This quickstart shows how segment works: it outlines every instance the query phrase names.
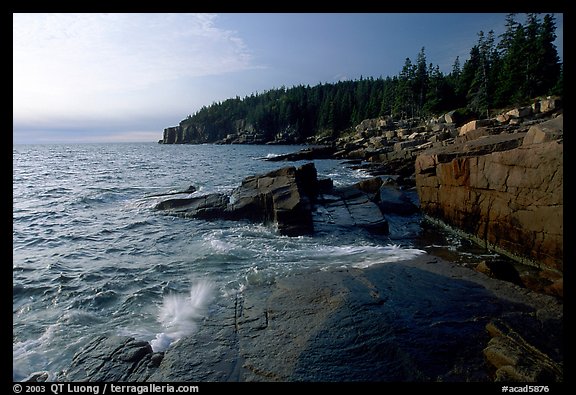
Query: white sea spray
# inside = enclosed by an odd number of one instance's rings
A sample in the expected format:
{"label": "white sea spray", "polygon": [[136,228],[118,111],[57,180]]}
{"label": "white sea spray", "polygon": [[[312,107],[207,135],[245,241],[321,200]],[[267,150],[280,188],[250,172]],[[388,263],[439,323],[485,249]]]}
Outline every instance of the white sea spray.
{"label": "white sea spray", "polygon": [[169,294],[164,297],[158,317],[159,321],[165,329],[164,332],[158,333],[155,338],[150,343],[154,352],[163,352],[172,344],[176,342],[185,336],[190,335],[196,331],[199,321],[206,316],[208,306],[214,297],[214,284],[208,280],[199,280],[192,284],[189,294]]}

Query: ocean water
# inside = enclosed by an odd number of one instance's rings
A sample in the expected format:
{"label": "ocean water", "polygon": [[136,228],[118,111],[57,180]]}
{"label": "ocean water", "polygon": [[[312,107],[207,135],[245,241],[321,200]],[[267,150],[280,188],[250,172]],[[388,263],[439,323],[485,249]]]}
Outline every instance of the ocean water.
{"label": "ocean water", "polygon": [[[423,246],[451,249],[459,241],[442,239],[441,246],[424,239],[418,213],[408,217],[390,217],[391,235],[375,236],[361,230],[325,231],[309,236],[292,238],[278,235],[272,226],[242,222],[194,220],[168,216],[152,209],[157,202],[168,197],[151,196],[196,187],[195,195],[231,191],[247,176],[266,172],[287,165],[300,165],[306,162],[283,163],[263,161],[265,157],[296,151],[300,147],[286,146],[207,145],[160,145],[153,143],[121,143],[117,144],[13,145],[13,380],[20,380],[39,370],[55,374],[69,366],[72,357],[88,338],[96,334],[121,334],[152,342],[154,350],[163,350],[184,335],[192,334],[217,301],[235,297],[253,284],[262,284],[307,268],[366,267],[377,263],[398,261],[423,253]],[[350,169],[337,160],[316,160],[315,164],[320,177],[331,177],[336,185],[352,184],[369,175]]]}

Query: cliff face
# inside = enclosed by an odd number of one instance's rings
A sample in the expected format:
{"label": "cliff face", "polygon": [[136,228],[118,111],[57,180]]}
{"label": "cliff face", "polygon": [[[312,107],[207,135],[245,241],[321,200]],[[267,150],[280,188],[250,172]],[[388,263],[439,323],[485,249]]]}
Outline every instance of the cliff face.
{"label": "cliff face", "polygon": [[211,143],[215,142],[220,138],[222,138],[222,133],[218,133],[214,130],[209,130],[205,127],[200,127],[194,124],[180,124],[179,126],[164,128],[163,139],[160,141],[164,144],[194,144]]}
{"label": "cliff face", "polygon": [[229,122],[225,123],[198,123],[184,120],[177,126],[164,128],[163,139],[159,141],[164,144],[193,144],[214,143],[218,142],[227,143],[264,143],[265,140],[261,133],[257,132],[253,125],[249,124],[244,120],[238,120],[233,123]]}
{"label": "cliff face", "polygon": [[162,140],[161,140],[163,144],[174,144],[181,143],[183,142],[182,129],[179,125],[175,127],[169,127],[164,129],[163,138]]}
{"label": "cliff face", "polygon": [[467,233],[486,246],[516,257],[528,264],[563,272],[563,117],[559,117],[531,127],[527,133],[490,135],[456,144],[424,151],[416,159],[416,183],[422,211],[429,216]]}

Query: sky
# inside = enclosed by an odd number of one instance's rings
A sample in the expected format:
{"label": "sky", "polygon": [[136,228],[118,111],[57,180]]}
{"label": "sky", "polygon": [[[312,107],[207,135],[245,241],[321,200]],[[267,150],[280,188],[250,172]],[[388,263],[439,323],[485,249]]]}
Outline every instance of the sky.
{"label": "sky", "polygon": [[[98,14],[14,13],[13,18],[13,143],[155,142],[162,138],[163,129],[175,125],[204,106],[236,96],[242,97],[274,88],[352,80],[364,77],[397,76],[407,57],[414,61],[421,48],[425,48],[427,63],[437,64],[444,73],[449,73],[458,55],[462,64],[469,56],[470,48],[477,43],[478,32],[493,30],[497,36],[505,31],[505,14],[493,13],[348,13],[314,14],[256,13],[191,14],[145,13]],[[556,18],[557,50],[563,60],[563,14],[554,14]],[[524,15],[520,14],[516,19],[524,23]]]}

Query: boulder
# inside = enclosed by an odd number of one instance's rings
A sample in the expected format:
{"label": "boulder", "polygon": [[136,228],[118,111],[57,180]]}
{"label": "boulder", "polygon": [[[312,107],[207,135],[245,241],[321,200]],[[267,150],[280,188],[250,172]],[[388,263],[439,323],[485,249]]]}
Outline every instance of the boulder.
{"label": "boulder", "polygon": [[316,171],[312,163],[299,168],[287,167],[267,174],[248,177],[229,196],[217,193],[191,198],[165,200],[156,205],[156,209],[162,210],[171,215],[210,220],[220,219],[235,220],[247,220],[266,223],[276,223],[281,234],[292,235],[306,234],[312,232],[311,202],[317,187]]}
{"label": "boulder", "polygon": [[381,148],[386,146],[387,144],[387,138],[382,136],[378,136],[370,138],[369,142],[369,146],[377,148]]}
{"label": "boulder", "polygon": [[388,223],[384,217],[379,205],[375,202],[379,197],[377,190],[383,181],[378,177],[375,178],[361,182],[351,186],[336,188],[332,190],[329,194],[324,194],[319,197],[322,210],[315,210],[314,221],[320,226],[324,226],[327,224],[345,227],[356,227],[363,228],[375,234],[388,234],[389,230]]}
{"label": "boulder", "polygon": [[456,122],[456,118],[455,115],[456,111],[454,110],[447,113],[440,117],[439,122],[440,123],[454,123]]}
{"label": "boulder", "polygon": [[486,119],[484,120],[475,120],[471,121],[460,127],[459,135],[461,136],[473,130],[477,129],[481,127],[489,126],[493,123],[492,122],[491,120]]}
{"label": "boulder", "polygon": [[317,174],[314,164],[310,163],[297,168],[293,167],[286,167],[263,175],[248,177],[243,181],[241,186],[233,191],[230,198],[230,203],[224,213],[224,218],[238,220],[245,219],[267,223],[275,223],[281,234],[292,236],[311,233],[313,230],[311,204],[317,192]]}
{"label": "boulder", "polygon": [[540,112],[544,113],[553,111],[561,107],[561,100],[558,98],[554,98],[551,97],[541,100],[540,105]]}
{"label": "boulder", "polygon": [[551,120],[538,124],[531,126],[523,141],[523,145],[537,144],[546,142],[551,141],[555,141],[563,136],[563,116],[561,115]]}
{"label": "boulder", "polygon": [[330,159],[334,157],[335,152],[335,148],[331,146],[320,146],[316,147],[312,147],[303,149],[297,152],[291,153],[275,156],[265,158],[266,161],[298,161],[303,160],[326,159]]}
{"label": "boulder", "polygon": [[511,262],[500,260],[496,261],[482,261],[475,266],[475,270],[485,274],[493,278],[511,282],[521,287],[524,287],[524,284],[522,280],[518,271]]}
{"label": "boulder", "polygon": [[510,116],[507,114],[499,114],[496,118],[496,119],[499,123],[504,124],[508,123],[510,119]]}
{"label": "boulder", "polygon": [[481,137],[490,135],[490,131],[488,128],[484,127],[481,127],[474,129],[466,132],[466,133],[460,135],[455,138],[455,143],[459,143],[468,141],[480,138]]}
{"label": "boulder", "polygon": [[404,141],[398,142],[394,144],[394,151],[401,151],[407,148],[414,147],[422,143],[422,141],[420,140],[407,140],[409,141]]}
{"label": "boulder", "polygon": [[373,177],[368,179],[361,181],[353,185],[353,186],[361,191],[369,194],[373,194],[375,196],[378,194],[383,183],[382,177]]}
{"label": "boulder", "polygon": [[418,206],[411,201],[407,193],[391,186],[381,186],[379,193],[380,202],[378,203],[382,211],[386,214],[407,215],[411,215],[418,212],[419,210]]}
{"label": "boulder", "polygon": [[22,382],[44,382],[49,381],[50,376],[50,372],[46,371],[41,371],[37,372],[34,372],[27,377],[22,380]]}
{"label": "boulder", "polygon": [[[528,340],[507,322],[500,319],[494,319],[486,325],[486,329],[492,338],[483,352],[487,361],[496,368],[495,381],[500,382],[513,382],[546,383],[563,381],[563,369],[562,364],[556,361]],[[528,321],[527,317],[521,316],[522,320],[516,326],[523,329],[530,328],[532,333],[537,332],[542,332],[541,323]],[[541,333],[542,338],[550,337],[550,333]]]}
{"label": "boulder", "polygon": [[392,138],[396,137],[396,131],[394,130],[390,130],[392,131],[386,131],[384,134],[385,138],[391,140],[389,139],[394,139]]}
{"label": "boulder", "polygon": [[366,156],[366,149],[364,148],[361,148],[350,151],[347,155],[347,158],[352,159],[364,159]]}
{"label": "boulder", "polygon": [[510,118],[523,118],[532,114],[532,110],[533,111],[531,106],[527,106],[527,107],[516,108],[511,110],[506,113]]}
{"label": "boulder", "polygon": [[[316,168],[312,162],[297,168],[293,166],[282,168],[265,174],[246,177],[239,187],[233,190],[229,196],[217,193],[196,197],[164,200],[156,205],[156,209],[161,210],[170,215],[211,220],[221,219],[230,220],[247,220],[255,222],[275,224],[280,234],[291,236],[297,236],[314,232],[314,222],[336,223],[343,226],[356,226],[365,228],[377,233],[388,233],[388,225],[377,203],[380,197],[378,191],[383,182],[379,177],[361,182],[351,186],[334,190],[331,180],[318,180]],[[318,193],[332,194],[337,202],[329,202],[333,211],[337,205],[342,211],[338,216],[339,220],[327,219],[312,215],[317,205],[328,201],[323,198],[318,202]]]}
{"label": "boulder", "polygon": [[161,362],[163,354],[153,352],[149,343],[145,341],[139,341],[131,337],[123,336],[110,336],[98,335],[93,338],[73,357],[71,366],[64,374],[61,381],[96,382],[110,381],[114,382],[129,381],[144,381],[155,369]]}
{"label": "boulder", "polygon": [[228,205],[229,197],[223,194],[217,193],[197,197],[187,198],[170,199],[162,201],[155,206],[156,210],[164,210],[174,215],[192,218],[215,219],[223,215]]}

